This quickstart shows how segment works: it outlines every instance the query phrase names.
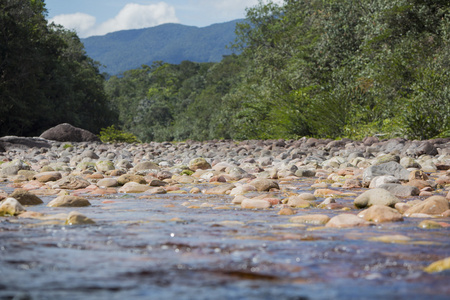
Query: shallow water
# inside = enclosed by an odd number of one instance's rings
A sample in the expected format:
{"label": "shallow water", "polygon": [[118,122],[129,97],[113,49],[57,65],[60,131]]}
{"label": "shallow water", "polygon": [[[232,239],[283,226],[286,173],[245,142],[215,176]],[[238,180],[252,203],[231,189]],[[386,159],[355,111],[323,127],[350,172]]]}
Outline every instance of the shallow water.
{"label": "shallow water", "polygon": [[[43,205],[26,208],[31,211],[55,215],[76,210],[96,221],[96,225],[82,226],[65,226],[63,220],[42,220],[13,218],[0,218],[0,299],[87,299],[448,299],[450,292],[450,271],[428,274],[422,269],[435,261],[450,256],[450,229],[424,230],[417,227],[421,219],[408,218],[403,222],[348,229],[334,229],[308,225],[303,227],[283,227],[291,216],[279,216],[276,208],[256,211],[236,209],[230,204],[232,197],[226,196],[170,194],[153,196],[149,199],[139,199],[139,194],[118,194],[100,198],[88,197],[93,206],[84,208],[49,208]],[[370,242],[368,238],[393,234],[407,235],[412,240],[405,243]],[[186,200],[197,206],[205,202],[215,205],[231,205],[229,211],[210,208],[191,209],[181,205]],[[297,215],[316,213],[326,214],[331,217],[343,212],[319,209],[298,210]],[[351,204],[351,199],[341,198],[338,202]],[[310,184],[298,183],[299,192]],[[55,197],[43,197],[45,204]]]}

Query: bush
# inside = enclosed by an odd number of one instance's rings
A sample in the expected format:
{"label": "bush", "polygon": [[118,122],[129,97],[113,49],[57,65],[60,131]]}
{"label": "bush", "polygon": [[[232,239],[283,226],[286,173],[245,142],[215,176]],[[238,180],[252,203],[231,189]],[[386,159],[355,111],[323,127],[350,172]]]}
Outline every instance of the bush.
{"label": "bush", "polygon": [[105,143],[109,142],[114,143],[118,142],[131,143],[140,143],[139,139],[133,134],[117,129],[113,125],[106,128],[101,129],[99,137],[100,137],[101,141]]}

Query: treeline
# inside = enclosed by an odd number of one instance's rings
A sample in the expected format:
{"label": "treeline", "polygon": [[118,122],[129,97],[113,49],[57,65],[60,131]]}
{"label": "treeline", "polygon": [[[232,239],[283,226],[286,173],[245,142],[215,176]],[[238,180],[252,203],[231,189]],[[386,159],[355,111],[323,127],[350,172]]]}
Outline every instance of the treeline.
{"label": "treeline", "polygon": [[105,80],[98,70],[99,65],[86,55],[83,45],[75,33],[47,24],[45,5],[43,0],[0,0],[0,135],[37,135],[52,126],[64,122],[98,133],[101,128],[112,125],[134,134],[142,141],[184,140],[297,138],[301,136],[362,138],[374,134],[382,134],[386,137],[400,136],[415,139],[450,136],[450,3],[446,0],[288,0],[281,6],[265,2],[247,10],[247,20],[236,27],[238,39],[233,46],[240,55],[228,55],[219,63],[197,63],[185,61],[178,65],[156,62]]}
{"label": "treeline", "polygon": [[40,0],[0,0],[0,135],[39,135],[48,128],[65,122],[96,132],[117,120],[116,115],[109,107],[109,102],[104,89],[105,78],[98,72],[98,64],[86,55],[83,45],[75,33],[56,26],[47,24],[45,2]]}
{"label": "treeline", "polygon": [[221,63],[203,64],[184,62],[179,65],[159,63],[126,72],[121,76],[111,78],[106,84],[106,91],[119,115],[122,128],[135,134],[142,140],[170,140],[228,138],[241,139],[292,138],[302,136],[362,138],[374,134],[383,134],[387,137],[402,136],[421,139],[450,135],[450,2],[443,0],[287,0],[283,6],[263,2],[247,11],[247,21],[237,25],[238,40],[234,46],[243,54],[225,57]]}

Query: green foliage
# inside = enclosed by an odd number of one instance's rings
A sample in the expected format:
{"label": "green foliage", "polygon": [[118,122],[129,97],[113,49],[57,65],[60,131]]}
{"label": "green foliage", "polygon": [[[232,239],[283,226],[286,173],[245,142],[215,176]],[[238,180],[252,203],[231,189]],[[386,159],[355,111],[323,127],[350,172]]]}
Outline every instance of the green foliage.
{"label": "green foliage", "polygon": [[107,93],[120,114],[121,126],[144,140],[171,140],[232,138],[237,139],[260,139],[293,138],[301,136],[362,138],[376,134],[385,137],[403,137],[424,139],[449,135],[450,93],[448,86],[450,79],[450,5],[449,1],[399,0],[285,0],[283,5],[277,5],[269,1],[260,1],[258,5],[247,10],[247,19],[236,27],[237,40],[233,47],[242,54],[226,56],[220,63],[209,64],[186,62],[175,65],[160,62],[124,73],[122,77],[112,77],[106,84]]}
{"label": "green foliage", "polygon": [[63,147],[64,149],[73,148],[73,145],[71,144],[64,144]]}
{"label": "green foliage", "polygon": [[114,125],[101,129],[100,134],[99,136],[101,141],[105,143],[121,143],[119,142],[128,143],[140,143],[140,142],[136,136],[131,133],[125,132],[121,130],[117,129],[116,129]]}
{"label": "green foliage", "polygon": [[0,1],[0,135],[38,135],[50,127],[65,122],[95,132],[114,121],[114,114],[110,109],[103,88],[104,77],[98,72],[98,64],[86,56],[83,45],[74,33],[53,25],[48,25],[45,18],[46,12],[44,1],[38,0],[33,1],[25,0]]}

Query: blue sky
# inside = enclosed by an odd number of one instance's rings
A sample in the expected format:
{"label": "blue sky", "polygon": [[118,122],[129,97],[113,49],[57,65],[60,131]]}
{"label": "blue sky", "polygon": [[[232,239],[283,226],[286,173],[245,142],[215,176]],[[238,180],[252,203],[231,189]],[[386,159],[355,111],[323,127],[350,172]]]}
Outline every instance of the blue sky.
{"label": "blue sky", "polygon": [[[67,28],[76,30],[79,36],[83,38],[94,35],[103,35],[107,33],[120,30],[145,28],[167,23],[179,23],[201,27],[245,17],[245,8],[256,5],[259,0],[162,0],[158,1],[146,0],[136,0],[132,1],[126,0],[45,0],[49,20],[62,25]],[[280,3],[284,0],[275,0],[273,2]]]}

